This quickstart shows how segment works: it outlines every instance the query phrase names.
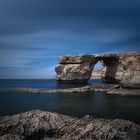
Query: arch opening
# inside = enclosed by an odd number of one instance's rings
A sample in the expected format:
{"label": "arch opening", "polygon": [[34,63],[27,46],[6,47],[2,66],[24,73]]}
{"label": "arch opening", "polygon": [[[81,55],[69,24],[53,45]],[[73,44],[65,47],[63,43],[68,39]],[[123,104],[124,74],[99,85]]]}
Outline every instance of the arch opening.
{"label": "arch opening", "polygon": [[98,62],[94,65],[91,76],[92,79],[101,79],[101,74],[103,67],[103,63],[100,59],[99,61],[96,61]]}

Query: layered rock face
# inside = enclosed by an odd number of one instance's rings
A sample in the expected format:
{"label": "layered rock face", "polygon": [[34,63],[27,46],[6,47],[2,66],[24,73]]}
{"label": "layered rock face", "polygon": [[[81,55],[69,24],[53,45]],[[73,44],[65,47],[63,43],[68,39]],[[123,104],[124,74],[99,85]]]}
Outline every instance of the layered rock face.
{"label": "layered rock face", "polygon": [[34,110],[36,111],[31,111],[11,116],[3,117],[0,118],[0,140],[47,140],[51,139],[72,140],[139,140],[140,138],[140,126],[132,122],[124,120],[118,119],[111,120],[105,119],[95,119],[91,116],[87,115],[84,117],[80,119],[55,113],[44,111]]}
{"label": "layered rock face", "polygon": [[96,60],[93,55],[64,55],[66,56],[61,56],[59,60],[59,65],[55,67],[55,70],[57,74],[56,79],[57,80],[63,82],[61,81],[66,82],[86,82],[90,79],[93,68],[92,65],[96,63]]}
{"label": "layered rock face", "polygon": [[[102,79],[107,82],[114,82],[111,80],[113,80],[119,83],[124,87],[129,88],[140,88],[140,53],[119,53],[121,54],[110,54],[110,57],[109,54],[105,54],[101,55],[101,59],[103,60],[104,66],[104,67],[101,73]],[[106,62],[108,61],[111,61],[111,63]],[[112,55],[115,57],[113,59]],[[107,61],[105,60],[106,58],[107,60]]]}
{"label": "layered rock face", "polygon": [[140,88],[140,53],[135,53],[134,55],[132,54],[125,54],[127,55],[120,54],[119,64],[118,69],[115,76],[118,81],[120,81],[120,82],[124,88],[125,87]]}
{"label": "layered rock face", "polygon": [[59,65],[55,68],[56,74],[57,72],[56,80],[60,81],[75,82],[87,82],[90,78],[95,64],[99,61],[101,61],[103,65],[103,68],[101,72],[101,76],[103,80],[104,81],[108,83],[112,83],[116,82],[120,83],[123,87],[138,88],[140,88],[140,53],[138,52],[131,52],[127,53],[109,54],[105,54],[85,55],[67,55],[61,56],[59,60]]}

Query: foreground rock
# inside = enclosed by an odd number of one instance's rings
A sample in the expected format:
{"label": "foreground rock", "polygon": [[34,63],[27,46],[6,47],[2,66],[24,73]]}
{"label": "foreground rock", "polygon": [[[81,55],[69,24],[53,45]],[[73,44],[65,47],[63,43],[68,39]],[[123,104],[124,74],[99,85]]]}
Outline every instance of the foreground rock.
{"label": "foreground rock", "polygon": [[62,115],[56,113],[52,113],[43,111],[35,110],[37,111],[32,111],[18,114],[16,115],[4,117],[0,118],[0,140],[28,140],[51,139],[77,140],[86,140],[84,139],[91,140],[123,140],[139,140],[140,138],[140,126],[136,124],[129,121],[117,119],[112,120],[102,119],[95,119],[88,115],[80,119]]}
{"label": "foreground rock", "polygon": [[56,80],[60,82],[87,82],[90,78],[92,74],[92,70],[94,69],[95,64],[100,60],[103,65],[103,69],[101,70],[101,74],[100,74],[103,80],[104,81],[108,83],[113,83],[117,82],[121,84],[123,86],[121,87],[134,88],[140,88],[140,52],[129,52],[125,53],[107,54],[84,55],[86,54],[80,55],[65,55],[60,57],[59,62],[55,69],[57,76],[56,75]]}

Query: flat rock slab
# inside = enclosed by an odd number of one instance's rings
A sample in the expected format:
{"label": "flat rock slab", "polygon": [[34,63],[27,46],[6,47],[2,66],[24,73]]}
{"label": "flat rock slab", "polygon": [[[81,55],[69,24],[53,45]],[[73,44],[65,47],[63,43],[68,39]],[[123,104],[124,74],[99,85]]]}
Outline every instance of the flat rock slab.
{"label": "flat rock slab", "polygon": [[60,64],[76,64],[89,63],[90,62],[91,63],[95,63],[96,61],[93,55],[85,54],[80,54],[78,55],[66,55],[60,56],[59,61]]}
{"label": "flat rock slab", "polygon": [[88,115],[80,119],[72,117],[49,112],[45,111],[33,110],[35,111],[31,111],[11,116],[3,117],[0,118],[0,140],[33,140],[52,139],[73,140],[127,140],[139,140],[140,138],[140,127],[139,125],[132,122],[126,120],[116,119],[112,120],[104,119],[95,119],[92,117]]}
{"label": "flat rock slab", "polygon": [[121,88],[117,89],[114,89],[110,91],[107,92],[107,94],[119,95],[124,96],[140,96],[140,89],[128,89]]}
{"label": "flat rock slab", "polygon": [[59,89],[43,88],[32,88],[28,87],[22,88],[16,88],[2,89],[1,88],[0,93],[9,92],[27,93],[39,94],[42,93],[46,94],[49,93],[67,93],[65,94],[70,93],[90,93],[92,94],[99,91],[99,93],[102,92],[106,93],[104,94],[113,95],[130,96],[140,96],[140,89],[133,89],[121,88],[120,85],[116,84],[102,84],[98,85],[90,85],[74,88]]}
{"label": "flat rock slab", "polygon": [[94,91],[94,88],[90,86],[85,86],[83,87],[74,88],[62,89],[55,89],[41,88],[18,88],[15,90],[21,92],[34,93],[84,93],[82,92],[86,93],[84,92],[90,92]]}

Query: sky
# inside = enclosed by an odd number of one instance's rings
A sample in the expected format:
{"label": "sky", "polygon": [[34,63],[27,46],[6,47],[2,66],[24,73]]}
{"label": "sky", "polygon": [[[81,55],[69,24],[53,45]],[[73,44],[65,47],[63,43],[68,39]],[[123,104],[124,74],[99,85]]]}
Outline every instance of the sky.
{"label": "sky", "polygon": [[117,52],[136,51],[140,51],[140,0],[69,0],[0,0],[0,79],[40,79],[55,78],[55,73],[54,68],[58,62],[59,56],[66,54],[87,54],[108,53]]}

